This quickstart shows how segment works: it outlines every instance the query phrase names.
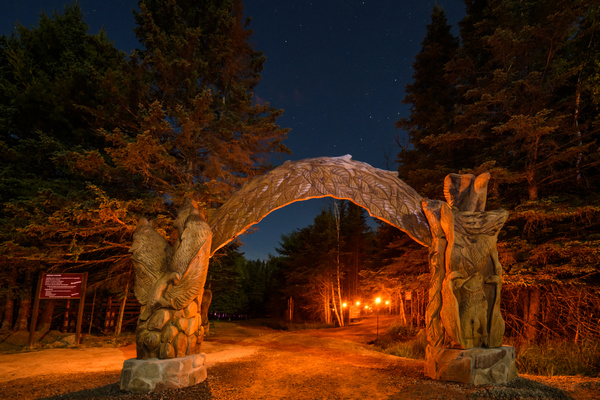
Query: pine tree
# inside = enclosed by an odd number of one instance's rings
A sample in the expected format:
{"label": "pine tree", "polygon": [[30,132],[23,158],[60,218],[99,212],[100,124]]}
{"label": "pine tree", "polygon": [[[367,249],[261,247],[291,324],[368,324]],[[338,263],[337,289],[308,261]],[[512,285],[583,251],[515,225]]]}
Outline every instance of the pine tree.
{"label": "pine tree", "polygon": [[274,305],[280,304],[285,304],[285,301],[282,303],[280,293],[281,287],[279,264],[277,260],[271,257],[267,261],[259,260],[246,260],[243,270],[243,279],[242,286],[248,300],[248,305],[244,313],[251,317],[265,317],[270,314]]}
{"label": "pine tree", "polygon": [[177,205],[182,198],[191,195],[209,206],[222,202],[234,190],[249,178],[266,170],[271,152],[287,152],[282,143],[287,131],[277,126],[275,120],[282,112],[267,105],[254,104],[251,91],[258,84],[265,57],[249,45],[250,32],[242,16],[241,1],[210,1],[202,2],[149,0],[140,2],[140,12],[136,14],[137,27],[136,34],[145,48],[138,53],[139,64],[132,68],[134,76],[141,74],[143,86],[141,106],[135,111],[136,125],[129,127],[121,127],[105,134],[112,145],[107,151],[115,164],[132,175],[140,178],[148,189],[160,195],[167,196]]}
{"label": "pine tree", "polygon": [[85,225],[92,217],[87,206],[96,200],[94,194],[79,174],[72,174],[67,154],[82,154],[102,147],[103,139],[94,133],[87,110],[108,102],[102,83],[107,72],[123,61],[123,54],[116,50],[102,31],[96,35],[88,34],[79,6],[66,6],[64,14],[42,15],[38,26],[33,28],[18,27],[16,34],[0,38],[0,147],[4,155],[0,162],[0,200],[3,206],[0,215],[0,253],[3,259],[1,278],[6,284],[3,295],[8,297],[7,305],[15,298],[21,299],[17,328],[26,327],[30,292],[38,272],[60,265],[66,267],[86,263],[80,255],[90,235],[96,235],[94,249],[95,255],[114,256],[114,252],[106,250],[110,241],[120,249],[119,236],[124,230],[109,231],[99,226],[98,212],[94,217],[94,225]]}
{"label": "pine tree", "polygon": [[[2,277],[10,288],[35,278],[38,270],[71,271],[90,270],[92,285],[110,282],[117,287],[132,276],[128,251],[132,234],[140,215],[155,219],[160,232],[168,237],[177,208],[184,197],[194,197],[208,208],[215,207],[250,177],[267,169],[270,153],[288,150],[281,144],[287,131],[277,126],[275,120],[282,112],[267,105],[254,104],[251,91],[259,81],[264,57],[249,45],[250,32],[242,18],[241,1],[190,2],[182,1],[141,1],[137,33],[144,48],[127,58],[113,46],[104,33],[89,35],[78,6],[67,7],[64,15],[42,16],[38,29],[20,28],[17,37],[0,37],[0,148],[7,155],[1,162],[0,198],[3,203],[1,255],[8,261],[4,266]],[[21,274],[16,281],[13,276],[16,270]]]}
{"label": "pine tree", "polygon": [[360,289],[360,273],[366,263],[371,251],[373,244],[373,233],[367,222],[366,210],[348,201],[340,201],[341,227],[341,263],[344,267],[345,271],[344,288],[348,300],[356,299],[361,297]]}
{"label": "pine tree", "polygon": [[407,131],[408,142],[402,145],[397,158],[401,178],[424,194],[433,191],[432,182],[441,181],[454,164],[453,153],[447,153],[445,149],[439,149],[425,141],[443,134],[451,128],[453,111],[456,100],[455,90],[446,76],[445,67],[454,57],[458,47],[458,40],[452,35],[444,10],[436,5],[431,13],[431,22],[427,27],[427,35],[423,41],[421,51],[417,54],[413,67],[413,82],[406,87],[406,96],[403,102],[411,106],[410,118],[401,119],[395,126],[399,129],[403,129]]}
{"label": "pine tree", "polygon": [[342,303],[356,298],[360,283],[358,279],[367,255],[370,251],[372,234],[363,211],[357,206],[347,201],[339,202],[339,231],[337,224],[335,208],[324,210],[316,216],[312,225],[283,236],[279,248],[275,250],[280,254],[281,269],[285,275],[284,296],[293,298],[296,310],[295,314],[307,319],[318,319],[330,324],[336,318],[338,324],[343,325],[340,298]]}
{"label": "pine tree", "polygon": [[535,200],[559,187],[574,186],[577,162],[580,170],[593,168],[597,162],[594,156],[593,135],[577,135],[572,115],[576,102],[574,81],[577,69],[567,69],[571,38],[576,37],[580,19],[584,17],[590,2],[566,2],[558,0],[550,4],[536,1],[520,2],[508,0],[487,5],[476,24],[462,25],[462,29],[475,29],[475,34],[468,30],[469,36],[458,56],[449,66],[450,75],[454,77],[461,99],[455,112],[453,129],[442,137],[431,138],[430,143],[439,148],[469,148],[468,157],[462,161],[461,168],[482,169],[496,168],[497,183],[505,182],[512,192],[511,197]]}
{"label": "pine tree", "polygon": [[245,259],[239,249],[239,244],[233,244],[226,247],[224,254],[212,260],[209,267],[209,273],[207,279],[207,286],[212,292],[213,298],[208,312],[219,314],[224,314],[225,317],[230,318],[234,315],[244,313],[248,311],[248,298],[247,294],[243,289]]}
{"label": "pine tree", "polygon": [[[419,150],[429,147],[441,166],[452,166],[455,172],[471,173],[492,172],[487,208],[507,207],[512,213],[500,236],[499,251],[506,274],[507,289],[516,303],[506,307],[522,314],[510,318],[535,321],[543,302],[563,300],[540,297],[540,288],[548,289],[568,285],[597,284],[598,272],[597,253],[600,228],[600,210],[598,206],[598,136],[597,67],[600,53],[598,3],[590,0],[567,1],[507,0],[492,2],[485,0],[468,0],[467,15],[460,24],[461,46],[445,67],[446,75],[456,94],[455,107],[448,112],[449,128],[441,134],[429,134],[421,139],[421,146],[400,155],[404,159],[417,156]],[[438,172],[439,167],[430,162],[431,169],[419,172],[425,177]],[[525,335],[530,339],[540,332],[531,323]],[[437,194],[441,194],[441,180],[436,180]],[[421,117],[415,112],[415,123]],[[523,302],[529,306],[517,306]]]}

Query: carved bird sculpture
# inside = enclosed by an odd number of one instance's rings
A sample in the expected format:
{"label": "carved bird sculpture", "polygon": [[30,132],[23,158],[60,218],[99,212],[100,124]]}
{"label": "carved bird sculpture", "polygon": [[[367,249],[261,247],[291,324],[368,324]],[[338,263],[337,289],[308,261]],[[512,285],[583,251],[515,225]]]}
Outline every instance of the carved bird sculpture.
{"label": "carved bird sculpture", "polygon": [[131,251],[136,277],[134,289],[136,297],[142,306],[140,320],[145,321],[160,307],[166,307],[176,309],[181,309],[185,307],[203,291],[208,265],[212,234],[210,227],[203,219],[195,204],[190,201],[180,209],[175,224],[179,237],[172,246],[155,230],[153,224],[144,218],[140,219],[138,226],[134,234],[134,239]]}

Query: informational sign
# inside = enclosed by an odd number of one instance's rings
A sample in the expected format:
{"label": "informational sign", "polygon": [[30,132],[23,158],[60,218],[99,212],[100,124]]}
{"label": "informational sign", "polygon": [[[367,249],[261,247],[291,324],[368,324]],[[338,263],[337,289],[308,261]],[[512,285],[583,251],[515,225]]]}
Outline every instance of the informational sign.
{"label": "informational sign", "polygon": [[83,273],[61,273],[51,274],[41,273],[38,282],[31,319],[29,339],[29,348],[33,348],[40,300],[51,299],[80,299],[77,321],[76,332],[76,345],[79,345],[81,334],[81,324],[83,317],[86,290],[87,286],[87,272]]}
{"label": "informational sign", "polygon": [[81,297],[83,279],[84,275],[83,273],[58,273],[56,274],[44,274],[42,278],[42,286],[40,295],[40,299],[72,299]]}

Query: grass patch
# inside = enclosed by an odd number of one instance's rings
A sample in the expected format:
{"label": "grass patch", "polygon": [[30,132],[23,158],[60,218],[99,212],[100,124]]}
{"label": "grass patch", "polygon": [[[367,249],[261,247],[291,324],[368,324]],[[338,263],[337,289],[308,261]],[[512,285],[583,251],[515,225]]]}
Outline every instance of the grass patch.
{"label": "grass patch", "polygon": [[425,330],[418,330],[405,325],[397,324],[393,324],[388,328],[386,332],[377,339],[374,343],[376,349],[386,354],[414,359],[425,359],[425,351],[427,344],[427,340]]}
{"label": "grass patch", "polygon": [[581,343],[576,343],[568,341],[551,341],[540,344],[526,344],[516,345],[516,356],[517,368],[520,373],[525,373],[550,376],[559,375],[579,375],[593,377],[600,377],[600,342],[596,341],[587,340]]}

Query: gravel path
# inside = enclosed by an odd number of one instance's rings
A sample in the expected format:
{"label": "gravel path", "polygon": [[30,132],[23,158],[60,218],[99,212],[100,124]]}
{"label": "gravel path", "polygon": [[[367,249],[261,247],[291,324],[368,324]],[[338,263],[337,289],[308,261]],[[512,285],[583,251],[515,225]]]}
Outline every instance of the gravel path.
{"label": "gravel path", "polygon": [[[65,366],[51,373],[11,379],[0,383],[0,399],[221,399],[225,400],[248,399],[507,399],[570,399],[583,400],[600,399],[600,379],[588,379],[568,377],[548,378],[527,376],[518,378],[507,386],[479,387],[434,381],[424,377],[422,361],[411,360],[382,354],[371,350],[367,343],[370,334],[354,335],[347,329],[293,332],[285,332],[253,327],[243,327],[233,324],[219,324],[203,346],[207,355],[208,379],[201,384],[188,388],[143,395],[133,395],[119,391],[120,369],[88,372],[79,363],[77,373]],[[6,357],[13,357],[12,363],[18,363],[21,354],[0,355],[0,374]],[[94,362],[100,362],[100,356],[94,353]],[[122,350],[123,359],[131,353]],[[36,353],[43,359],[44,350]],[[23,364],[23,371],[28,368]]]}

